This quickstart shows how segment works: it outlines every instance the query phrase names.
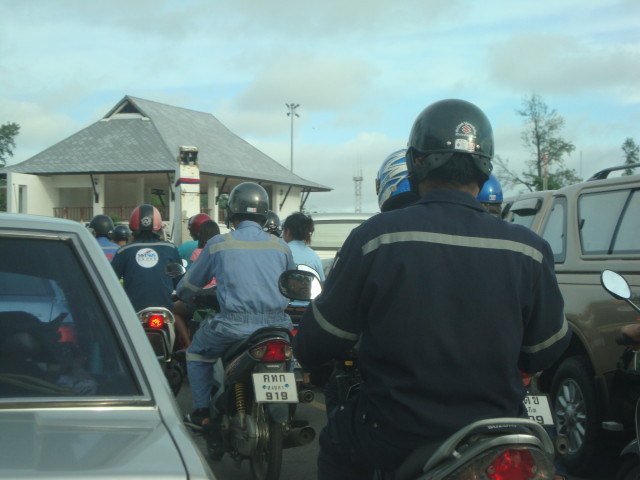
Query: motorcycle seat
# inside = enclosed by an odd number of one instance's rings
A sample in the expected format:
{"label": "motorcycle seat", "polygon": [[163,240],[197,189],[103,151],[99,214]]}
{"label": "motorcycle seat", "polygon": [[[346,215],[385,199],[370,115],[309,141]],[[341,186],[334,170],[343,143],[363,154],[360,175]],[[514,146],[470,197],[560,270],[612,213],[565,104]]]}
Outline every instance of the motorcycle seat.
{"label": "motorcycle seat", "polygon": [[221,357],[224,365],[228,364],[232,360],[244,351],[255,345],[256,345],[271,338],[280,338],[288,342],[291,342],[291,332],[286,327],[272,326],[261,328],[253,332],[249,337],[240,340],[230,346]]}

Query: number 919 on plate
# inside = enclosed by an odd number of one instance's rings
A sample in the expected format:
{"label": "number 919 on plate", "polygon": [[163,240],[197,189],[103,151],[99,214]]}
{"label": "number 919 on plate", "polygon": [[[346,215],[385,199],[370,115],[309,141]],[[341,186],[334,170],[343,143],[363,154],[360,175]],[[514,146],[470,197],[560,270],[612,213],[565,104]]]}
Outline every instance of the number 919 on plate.
{"label": "number 919 on plate", "polygon": [[292,372],[264,372],[252,374],[256,402],[263,403],[298,403],[298,395],[296,385],[295,374]]}

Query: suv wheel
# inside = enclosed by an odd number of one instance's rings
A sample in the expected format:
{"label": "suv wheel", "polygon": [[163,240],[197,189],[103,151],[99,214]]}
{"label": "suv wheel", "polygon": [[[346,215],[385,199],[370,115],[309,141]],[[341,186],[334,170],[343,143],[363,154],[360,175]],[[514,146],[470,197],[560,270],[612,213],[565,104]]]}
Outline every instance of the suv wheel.
{"label": "suv wheel", "polygon": [[603,451],[598,442],[598,434],[600,418],[596,403],[594,386],[592,376],[588,372],[592,371],[591,365],[586,356],[566,358],[561,364],[554,376],[551,389],[551,397],[554,410],[557,430],[558,435],[566,436],[568,444],[568,450],[562,461],[571,473],[578,474],[589,473],[602,462],[598,455]]}

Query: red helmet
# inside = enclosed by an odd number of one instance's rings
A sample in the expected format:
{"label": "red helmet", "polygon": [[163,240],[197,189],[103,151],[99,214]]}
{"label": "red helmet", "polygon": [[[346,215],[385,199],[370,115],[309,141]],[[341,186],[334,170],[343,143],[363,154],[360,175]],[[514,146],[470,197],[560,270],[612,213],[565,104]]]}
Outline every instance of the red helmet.
{"label": "red helmet", "polygon": [[130,229],[135,232],[146,231],[159,232],[162,228],[162,220],[161,215],[157,208],[148,204],[143,204],[134,209],[131,214],[129,224]]}
{"label": "red helmet", "polygon": [[212,220],[210,216],[204,213],[200,213],[190,217],[188,223],[188,227],[190,234],[194,240],[198,240],[199,235],[200,227],[203,222]]}

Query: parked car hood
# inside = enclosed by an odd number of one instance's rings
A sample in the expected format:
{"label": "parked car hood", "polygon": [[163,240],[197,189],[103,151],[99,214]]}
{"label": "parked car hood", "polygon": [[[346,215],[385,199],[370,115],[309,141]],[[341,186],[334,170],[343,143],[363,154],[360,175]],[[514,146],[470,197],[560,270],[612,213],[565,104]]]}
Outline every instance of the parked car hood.
{"label": "parked car hood", "polygon": [[135,478],[160,478],[165,479],[188,478],[182,459],[171,436],[162,421],[159,413],[155,408],[121,409],[89,409],[0,410],[0,478],[6,479],[45,478],[71,479],[90,478],[112,479]]}

